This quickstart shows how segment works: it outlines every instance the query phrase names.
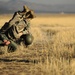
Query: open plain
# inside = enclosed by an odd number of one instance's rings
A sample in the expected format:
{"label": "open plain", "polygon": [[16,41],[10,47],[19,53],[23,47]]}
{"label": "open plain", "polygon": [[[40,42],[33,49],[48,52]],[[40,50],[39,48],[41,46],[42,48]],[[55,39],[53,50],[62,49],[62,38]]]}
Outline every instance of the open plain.
{"label": "open plain", "polygon": [[[0,54],[0,75],[75,75],[75,14],[36,14],[36,18],[31,21],[30,31],[34,37],[34,41],[32,45],[31,45],[27,48],[23,46],[24,45],[18,47],[18,49],[14,52],[9,52],[7,51],[7,47],[2,47],[0,48],[0,52],[3,51],[3,54]],[[4,23],[9,21],[12,17],[12,14],[8,14],[3,15],[0,15],[0,26],[1,28],[3,24],[4,26]]]}

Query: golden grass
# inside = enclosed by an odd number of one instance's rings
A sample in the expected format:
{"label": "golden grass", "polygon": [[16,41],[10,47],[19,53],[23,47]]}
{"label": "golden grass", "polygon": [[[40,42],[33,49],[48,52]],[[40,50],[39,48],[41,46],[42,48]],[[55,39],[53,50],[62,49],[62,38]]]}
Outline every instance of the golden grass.
{"label": "golden grass", "polygon": [[[0,69],[1,74],[3,72],[5,72],[1,75],[5,75],[7,73],[9,75],[11,74],[16,75],[16,74],[23,75],[75,75],[75,58],[74,60],[75,54],[75,24],[74,19],[75,21],[75,15],[73,14],[62,14],[64,15],[56,14],[51,14],[45,15],[47,14],[40,14],[42,15],[38,14],[36,18],[31,21],[31,28],[30,30],[34,37],[34,41],[32,45],[27,48],[26,48],[22,46],[20,46],[18,50],[12,53],[7,53],[7,50],[5,54],[1,55],[0,56],[0,61],[4,61],[3,62],[0,62],[1,66],[0,67],[1,71]],[[9,19],[13,16],[11,15],[1,15],[0,17],[0,21],[1,27],[5,22],[9,21]],[[8,62],[5,61],[4,60],[8,60],[8,61],[12,60],[12,62]],[[9,72],[8,70],[12,71],[13,72]],[[11,64],[9,65],[8,63],[9,63]],[[5,47],[4,49],[6,49]],[[3,60],[1,60],[2,58]],[[14,69],[15,67],[15,71]],[[19,62],[20,61],[22,62]]]}

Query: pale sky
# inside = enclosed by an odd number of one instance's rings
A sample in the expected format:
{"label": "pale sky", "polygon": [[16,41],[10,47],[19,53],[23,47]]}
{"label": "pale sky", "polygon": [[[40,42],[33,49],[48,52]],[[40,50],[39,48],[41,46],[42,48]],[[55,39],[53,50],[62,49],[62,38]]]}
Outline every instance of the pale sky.
{"label": "pale sky", "polygon": [[[75,0],[24,0],[22,1],[27,1],[36,3],[45,4],[75,4]],[[0,0],[1,1],[10,1],[8,0]]]}
{"label": "pale sky", "polygon": [[75,0],[23,0],[26,1],[38,3],[45,4],[75,4]]}

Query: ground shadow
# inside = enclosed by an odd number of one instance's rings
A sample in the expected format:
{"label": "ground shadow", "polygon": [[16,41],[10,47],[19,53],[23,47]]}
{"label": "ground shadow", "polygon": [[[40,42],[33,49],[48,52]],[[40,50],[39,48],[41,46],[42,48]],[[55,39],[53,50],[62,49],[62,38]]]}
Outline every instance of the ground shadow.
{"label": "ground shadow", "polygon": [[5,58],[0,58],[0,62],[15,62],[13,61],[17,62],[21,62],[30,63],[35,63],[33,64],[38,63],[38,60],[32,60],[20,59],[11,59],[7,58],[9,59]]}

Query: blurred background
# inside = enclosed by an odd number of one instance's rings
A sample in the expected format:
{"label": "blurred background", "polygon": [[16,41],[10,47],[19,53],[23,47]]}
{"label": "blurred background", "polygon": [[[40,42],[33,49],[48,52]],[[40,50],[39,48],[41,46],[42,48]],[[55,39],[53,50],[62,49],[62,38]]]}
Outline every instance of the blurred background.
{"label": "blurred background", "polygon": [[7,14],[12,13],[16,11],[21,10],[23,9],[23,5],[25,5],[30,6],[28,7],[32,9],[37,13],[75,13],[75,0],[0,0],[0,14]]}

